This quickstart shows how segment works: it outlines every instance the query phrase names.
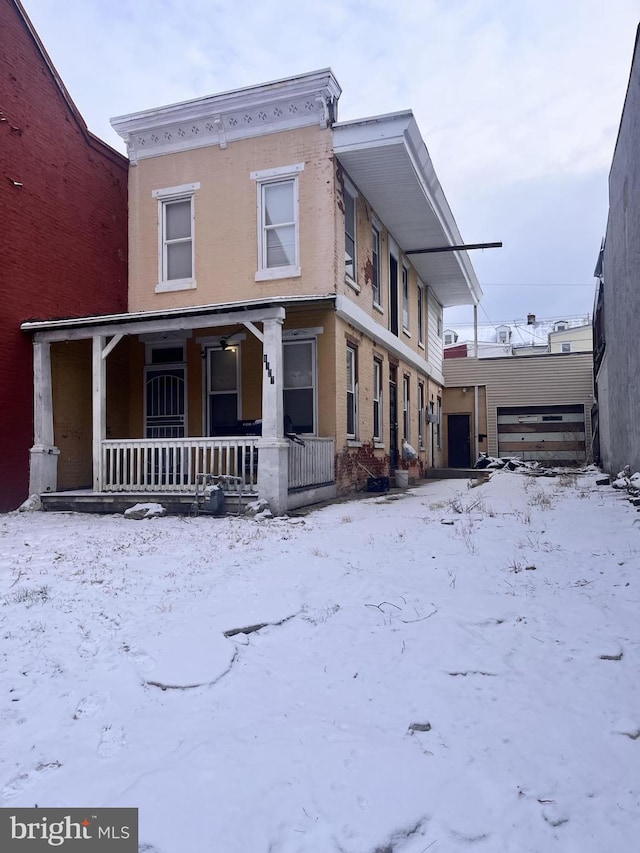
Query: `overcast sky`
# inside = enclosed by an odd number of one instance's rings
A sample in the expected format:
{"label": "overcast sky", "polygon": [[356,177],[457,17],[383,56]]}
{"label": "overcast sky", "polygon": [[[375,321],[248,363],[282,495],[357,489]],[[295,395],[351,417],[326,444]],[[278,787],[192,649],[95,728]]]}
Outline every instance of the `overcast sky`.
{"label": "overcast sky", "polygon": [[[341,120],[412,108],[465,241],[472,242],[504,241],[504,248],[470,253],[485,294],[478,320],[509,323],[534,312],[539,318],[584,315],[592,311],[594,288],[593,272],[607,217],[607,178],[628,80],[636,28],[640,19],[639,0],[394,0],[196,0],[23,0],[23,4],[89,128],[120,151],[125,149],[109,124],[110,117],[331,66],[343,89],[338,115]],[[472,317],[469,308],[449,311],[444,322],[452,327]]]}

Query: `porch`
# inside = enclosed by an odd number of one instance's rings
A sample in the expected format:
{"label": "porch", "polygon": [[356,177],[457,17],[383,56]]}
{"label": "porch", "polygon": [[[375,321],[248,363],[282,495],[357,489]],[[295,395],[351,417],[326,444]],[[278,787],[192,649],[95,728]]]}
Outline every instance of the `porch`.
{"label": "porch", "polygon": [[[332,435],[333,424],[322,422],[317,402],[316,353],[323,328],[313,320],[327,320],[324,304],[299,312],[287,331],[283,331],[287,312],[281,304],[252,307],[226,304],[188,311],[168,311],[161,319],[152,314],[66,321],[24,323],[23,328],[34,333],[34,445],[31,451],[31,494],[38,494],[47,507],[98,504],[112,512],[114,506],[152,500],[178,507],[193,501],[199,473],[239,479],[243,501],[264,497],[276,514],[335,495],[335,441],[317,434]],[[287,435],[305,433],[296,444]],[[333,358],[329,346],[325,357]]]}
{"label": "porch", "polygon": [[[227,476],[241,479],[241,488],[227,493],[227,507],[232,512],[239,509],[238,504],[258,498],[259,456],[260,438],[228,437],[151,440],[112,440],[102,442],[101,485],[96,491],[92,489],[49,492],[41,495],[43,508],[51,510],[99,512],[122,512],[136,503],[153,501],[160,503],[171,513],[189,513],[193,504],[198,473],[207,473],[222,477]],[[288,450],[288,509],[335,496],[335,460],[333,439],[312,437],[299,442],[290,442]]]}

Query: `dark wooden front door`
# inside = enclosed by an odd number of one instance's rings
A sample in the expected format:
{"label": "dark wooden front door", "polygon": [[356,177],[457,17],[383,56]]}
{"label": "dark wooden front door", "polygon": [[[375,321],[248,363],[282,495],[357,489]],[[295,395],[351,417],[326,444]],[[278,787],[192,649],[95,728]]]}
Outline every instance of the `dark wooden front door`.
{"label": "dark wooden front door", "polygon": [[391,470],[396,470],[398,462],[398,433],[397,410],[397,368],[394,366],[390,366],[389,397],[390,433],[390,466]]}
{"label": "dark wooden front door", "polygon": [[449,467],[456,468],[466,468],[471,467],[471,450],[470,415],[466,414],[450,414],[448,417],[448,461]]}

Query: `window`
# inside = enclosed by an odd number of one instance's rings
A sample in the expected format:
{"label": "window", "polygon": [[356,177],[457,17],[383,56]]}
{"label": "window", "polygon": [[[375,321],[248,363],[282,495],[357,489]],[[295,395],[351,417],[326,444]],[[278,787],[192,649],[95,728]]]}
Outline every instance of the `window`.
{"label": "window", "polygon": [[571,343],[569,342],[563,342],[561,345],[561,352],[563,353],[567,353],[571,352]]}
{"label": "window", "polygon": [[407,267],[403,265],[402,268],[402,316],[403,330],[408,331],[409,329],[409,271]]}
{"label": "window", "polygon": [[348,279],[355,283],[357,278],[356,235],[356,225],[357,193],[350,183],[344,178],[344,190],[343,194],[345,223],[345,272]]}
{"label": "window", "polygon": [[373,418],[374,432],[373,437],[376,442],[382,442],[383,438],[382,417],[383,417],[382,404],[382,362],[378,359],[374,359],[373,407]]}
{"label": "window", "polygon": [[372,253],[372,279],[373,301],[374,305],[381,306],[381,289],[380,266],[380,231],[374,226],[372,229],[372,240],[373,244]]}
{"label": "window", "polygon": [[195,191],[201,187],[199,183],[185,185],[153,191],[152,196],[158,200],[158,224],[159,244],[158,283],[155,288],[156,292],[162,292],[195,288],[196,284],[194,276],[194,227],[195,223],[194,202]]}
{"label": "window", "polygon": [[403,379],[403,437],[408,443],[410,440],[410,377],[404,374]]}
{"label": "window", "polygon": [[284,377],[284,414],[287,431],[297,434],[315,434],[315,410],[316,344],[315,340],[304,340],[302,341],[285,341],[283,345]]}
{"label": "window", "polygon": [[510,330],[503,328],[498,328],[498,343],[505,344],[509,343],[510,334]]}
{"label": "window", "polygon": [[304,168],[304,164],[293,165],[252,172],[250,177],[257,182],[258,234],[258,270],[255,276],[256,281],[299,276],[301,272],[299,257],[299,174]]}
{"label": "window", "polygon": [[443,321],[442,310],[441,306],[437,305],[436,308],[436,314],[437,334],[439,338],[442,338],[443,332]]}
{"label": "window", "polygon": [[417,310],[418,314],[417,318],[418,326],[418,343],[424,345],[424,289],[422,284],[418,282],[417,297]]}
{"label": "window", "polygon": [[445,332],[444,335],[444,344],[447,345],[451,345],[453,342],[453,333],[451,332]]}
{"label": "window", "polygon": [[358,420],[357,415],[357,398],[358,394],[357,371],[357,348],[348,343],[346,351],[347,389],[347,437],[353,439],[357,439]]}
{"label": "window", "polygon": [[567,321],[556,321],[554,325],[554,331],[563,331],[567,330],[569,326]]}
{"label": "window", "polygon": [[441,448],[441,430],[442,408],[442,401],[440,397],[437,397],[437,411],[436,434],[436,445],[438,450],[442,449]]}
{"label": "window", "polygon": [[421,449],[425,447],[424,438],[425,410],[425,396],[424,383],[420,382],[418,385],[418,425],[419,445]]}

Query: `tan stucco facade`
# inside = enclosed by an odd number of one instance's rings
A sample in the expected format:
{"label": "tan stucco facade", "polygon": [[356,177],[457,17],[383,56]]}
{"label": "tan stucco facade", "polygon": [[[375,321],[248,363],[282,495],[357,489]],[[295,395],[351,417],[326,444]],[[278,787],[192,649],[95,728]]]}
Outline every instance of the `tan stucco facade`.
{"label": "tan stucco facade", "polygon": [[[142,160],[130,169],[130,250],[129,311],[143,311],[259,299],[274,295],[318,294],[330,291],[335,280],[334,214],[335,210],[334,173],[330,131],[314,126],[238,141],[226,148],[211,146]],[[251,177],[252,172],[305,164],[299,175],[299,249],[301,276],[263,281],[255,281],[258,263],[258,212],[256,180]],[[192,184],[201,185],[194,193],[194,215],[195,289],[156,293],[159,275],[158,201],[153,195],[154,191]]]}

